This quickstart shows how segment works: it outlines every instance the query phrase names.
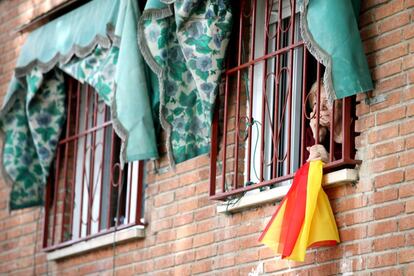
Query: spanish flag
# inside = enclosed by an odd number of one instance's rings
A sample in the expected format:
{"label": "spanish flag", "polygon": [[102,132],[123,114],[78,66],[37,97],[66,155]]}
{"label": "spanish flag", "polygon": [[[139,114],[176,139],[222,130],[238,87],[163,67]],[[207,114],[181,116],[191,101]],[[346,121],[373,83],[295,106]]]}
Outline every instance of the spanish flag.
{"label": "spanish flag", "polygon": [[321,246],[336,245],[340,241],[336,224],[328,197],[321,187],[323,172],[323,162],[319,160],[316,160],[305,163],[296,173],[292,185],[286,196],[282,201],[260,237],[259,241],[271,248],[279,255],[286,259],[298,261],[304,261],[307,248]]}

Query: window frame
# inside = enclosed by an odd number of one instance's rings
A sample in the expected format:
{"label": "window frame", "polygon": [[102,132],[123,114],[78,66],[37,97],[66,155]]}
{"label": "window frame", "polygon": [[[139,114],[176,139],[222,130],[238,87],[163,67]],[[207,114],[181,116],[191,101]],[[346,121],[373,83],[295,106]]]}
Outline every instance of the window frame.
{"label": "window frame", "polygon": [[[309,58],[312,58],[303,41],[295,41],[294,30],[298,29],[294,19],[298,16],[290,17],[290,28],[288,32],[291,37],[291,43],[285,47],[280,47],[279,40],[281,36],[282,28],[278,28],[276,36],[278,47],[273,51],[269,52],[265,49],[258,49],[259,42],[251,38],[247,45],[249,49],[248,60],[243,60],[243,51],[244,41],[246,36],[257,38],[256,31],[262,28],[256,26],[260,20],[264,23],[263,45],[267,45],[269,39],[266,34],[267,24],[271,20],[268,12],[270,4],[268,0],[262,0],[266,16],[256,15],[261,0],[242,0],[238,12],[238,17],[235,21],[234,31],[237,35],[237,47],[229,47],[237,50],[235,65],[230,67],[231,61],[227,61],[227,68],[223,76],[223,90],[220,95],[212,125],[212,137],[210,157],[210,198],[214,200],[227,200],[244,195],[246,192],[288,182],[294,177],[294,171],[289,169],[283,176],[265,180],[263,174],[264,146],[260,145],[261,174],[260,181],[252,183],[250,161],[252,150],[252,126],[255,119],[252,115],[251,108],[246,106],[246,121],[247,135],[246,139],[250,140],[244,153],[244,174],[248,180],[240,184],[239,165],[239,145],[241,124],[240,120],[241,100],[241,87],[249,86],[250,97],[261,92],[253,91],[254,87],[252,83],[256,82],[256,71],[258,66],[266,68],[269,60],[278,58],[285,53],[290,53],[291,60],[293,60],[295,51],[303,51],[303,68],[301,110],[301,121],[300,164],[304,164],[305,124],[309,118],[306,111],[308,98],[309,86],[307,75]],[[342,119],[341,123],[343,138],[341,147],[342,157],[336,160],[333,156],[334,152],[333,131],[329,135],[330,144],[328,149],[330,162],[324,166],[324,173],[343,168],[352,168],[361,161],[355,160],[354,139],[354,105],[355,97],[349,97],[342,100]],[[321,79],[323,66],[317,62],[316,79],[318,84],[316,117],[319,118],[321,98]],[[234,141],[233,152],[228,151],[229,144],[227,141],[230,113],[235,114],[235,121],[230,127],[236,129],[231,137]],[[243,69],[249,73],[248,84],[242,82],[241,77]],[[297,13],[296,1],[290,1],[290,14]],[[230,158],[234,162],[229,164],[234,168],[228,172],[226,164]],[[246,18],[251,21],[248,27],[248,34],[244,32]],[[292,105],[292,89],[289,85],[290,106]],[[229,84],[231,77],[235,79],[236,85]],[[287,156],[288,168],[290,168],[290,155]],[[228,185],[226,178],[232,178],[232,183]],[[279,6],[278,10],[286,10],[281,8],[282,3],[278,1]],[[262,55],[256,56],[257,51],[263,51]],[[291,76],[288,80],[292,83],[292,74],[290,69]],[[246,5],[247,1],[252,3],[250,7]],[[278,13],[280,22],[282,14]],[[330,130],[334,129],[331,122]],[[263,85],[267,80],[263,78]],[[235,109],[229,105],[236,105]],[[264,142],[263,132],[261,138]],[[287,66],[292,66],[292,61]],[[290,122],[288,128],[292,128]],[[318,126],[316,132],[320,131]],[[292,111],[289,120],[291,121]]]}
{"label": "window frame", "polygon": [[[135,226],[144,226],[143,212],[144,208],[144,161],[136,161],[125,164],[123,169],[119,163],[120,141],[113,128],[110,113],[110,109],[99,97],[93,88],[66,75],[67,79],[67,119],[64,125],[64,130],[57,144],[57,149],[54,163],[51,167],[51,171],[45,191],[45,206],[43,232],[43,249],[48,252],[117,231]],[[107,199],[102,193],[105,181],[109,186]],[[95,183],[91,185],[85,184],[85,176],[91,177]],[[109,181],[104,179],[104,171],[110,168],[109,175]],[[101,216],[105,204],[108,208],[106,218]],[[94,149],[89,153],[85,150],[88,143]],[[85,188],[90,190],[85,203],[84,193]],[[80,203],[80,213],[79,213],[76,220],[75,210]],[[100,162],[98,173],[94,167],[96,162]],[[97,193],[99,193],[98,200],[98,208],[94,202]],[[74,227],[80,227],[75,238],[74,235]],[[80,185],[77,177],[81,171],[82,180]],[[98,222],[92,215],[98,211]],[[101,156],[97,157],[99,151],[98,146],[102,147]],[[81,193],[80,202],[76,196],[77,192]],[[83,145],[83,156],[76,156],[81,151]],[[121,216],[124,216],[124,223],[119,223]],[[105,159],[105,155],[110,150],[110,157]],[[79,165],[79,159],[83,159],[83,163]],[[84,220],[85,212],[87,216],[85,224]],[[107,225],[101,222],[107,219]],[[81,205],[88,205],[86,209]],[[123,208],[122,215],[119,208]],[[110,160],[108,168],[107,160]],[[105,137],[111,136],[110,140]],[[121,199],[125,202],[120,204]],[[103,116],[98,114],[103,112]],[[84,120],[82,129],[82,119]]]}

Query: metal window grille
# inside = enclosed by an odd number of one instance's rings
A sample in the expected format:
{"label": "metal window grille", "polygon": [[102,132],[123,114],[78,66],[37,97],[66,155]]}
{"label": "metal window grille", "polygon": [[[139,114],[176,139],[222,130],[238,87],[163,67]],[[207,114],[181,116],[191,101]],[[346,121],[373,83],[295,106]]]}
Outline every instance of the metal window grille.
{"label": "metal window grille", "polygon": [[[311,118],[317,118],[316,133],[320,132],[319,121],[323,106],[321,96],[322,79],[324,68],[309,53],[300,35],[298,7],[295,0],[243,0],[234,2],[237,16],[228,53],[227,69],[224,74],[224,82],[217,106],[212,128],[212,135],[210,183],[210,198],[218,200],[225,200],[251,191],[288,183],[299,166],[306,162],[308,153],[306,148],[314,144],[323,144],[329,153],[329,162],[323,169],[327,171],[343,167],[351,167],[358,163],[354,158],[354,140],[353,97],[335,101],[330,116],[330,122],[325,139],[319,142],[319,136],[314,139],[309,137],[311,130],[309,125]],[[309,104],[311,96],[310,89],[315,82],[317,85],[315,112],[311,113]],[[333,133],[340,130],[342,143],[335,142]],[[343,117],[339,120],[333,120],[339,116]]]}
{"label": "metal window grille", "polygon": [[120,140],[115,133],[111,121],[110,110],[90,86],[82,84],[68,77],[67,116],[65,128],[58,143],[55,161],[52,167],[46,190],[43,246],[47,251],[62,247],[100,235],[142,223],[143,201],[143,161],[128,162],[122,169],[119,161],[120,147]]}

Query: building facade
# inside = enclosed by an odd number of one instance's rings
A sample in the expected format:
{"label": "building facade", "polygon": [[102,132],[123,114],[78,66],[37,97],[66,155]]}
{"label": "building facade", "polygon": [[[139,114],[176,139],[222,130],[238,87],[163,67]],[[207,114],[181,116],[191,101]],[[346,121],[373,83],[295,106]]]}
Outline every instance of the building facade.
{"label": "building facade", "polygon": [[[356,153],[355,159],[363,161],[352,168],[342,166],[340,170],[327,172],[324,179],[326,192],[329,196],[342,243],[333,247],[308,250],[305,262],[286,261],[275,257],[273,252],[258,242],[259,237],[285,192],[272,189],[255,194],[247,191],[242,199],[225,203],[211,198],[211,178],[216,178],[211,169],[220,170],[222,166],[211,165],[210,153],[177,164],[175,171],[170,169],[165,149],[161,146],[161,159],[156,162],[146,162],[144,167],[143,218],[136,226],[121,229],[60,247],[45,249],[44,234],[45,208],[35,207],[12,211],[8,209],[10,188],[4,178],[0,179],[0,274],[11,275],[238,275],[345,275],[414,275],[414,0],[367,0],[362,2],[359,27],[375,88],[372,92],[357,95],[352,105],[355,111],[354,129],[359,134],[354,137]],[[15,67],[15,63],[28,32],[19,32],[20,27],[68,1],[36,0],[0,0],[0,99],[4,98]],[[221,183],[219,175],[216,183]]]}

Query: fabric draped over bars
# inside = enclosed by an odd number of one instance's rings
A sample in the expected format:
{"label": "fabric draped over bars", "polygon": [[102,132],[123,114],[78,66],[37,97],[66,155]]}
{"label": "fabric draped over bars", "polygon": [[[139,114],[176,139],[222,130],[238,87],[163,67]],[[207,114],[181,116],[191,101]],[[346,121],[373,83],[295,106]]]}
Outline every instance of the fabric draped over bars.
{"label": "fabric draped over bars", "polygon": [[15,74],[10,84],[0,115],[0,126],[4,135],[3,156],[3,169],[12,183],[10,202],[11,209],[16,209],[43,204],[43,192],[65,119],[66,86],[63,71],[83,83],[87,83],[96,89],[100,99],[111,107],[112,120],[115,131],[122,138],[121,157],[122,162],[157,158],[158,156],[150,99],[149,73],[138,49],[137,40],[137,24],[140,14],[136,0],[94,0],[32,32],[28,37],[22,49],[16,65]]}
{"label": "fabric draped over bars", "polygon": [[156,75],[153,85],[160,98],[160,123],[167,133],[167,148],[170,164],[182,162],[196,156],[209,152],[210,146],[210,132],[215,102],[218,92],[219,81],[224,67],[224,58],[229,39],[232,26],[232,17],[230,1],[224,0],[148,0],[146,6],[139,23],[139,45],[142,53],[149,66]]}
{"label": "fabric draped over bars", "polygon": [[303,39],[307,47],[313,56],[326,67],[324,78],[324,83],[325,89],[328,93],[330,100],[339,99],[359,93],[373,90],[373,85],[367,61],[361,40],[358,25],[358,20],[360,8],[360,0],[343,0],[339,1],[325,0],[297,0],[302,3],[301,8],[301,29]]}

